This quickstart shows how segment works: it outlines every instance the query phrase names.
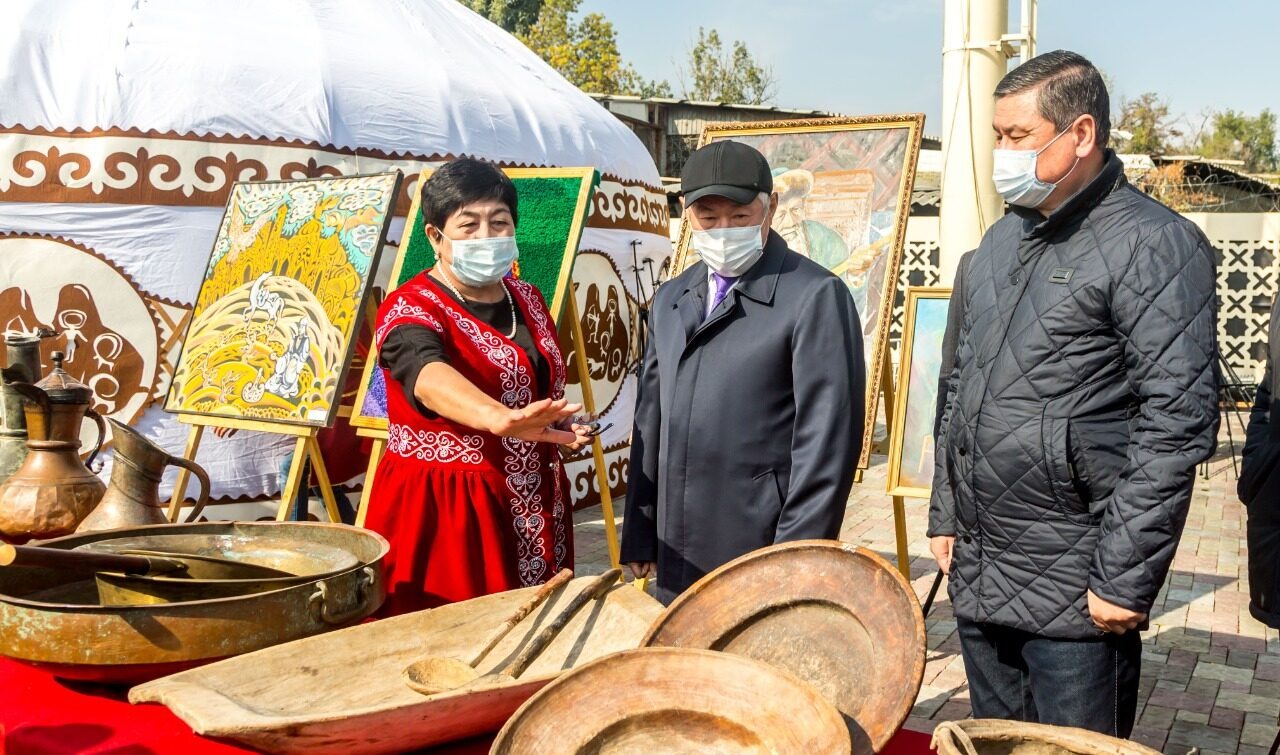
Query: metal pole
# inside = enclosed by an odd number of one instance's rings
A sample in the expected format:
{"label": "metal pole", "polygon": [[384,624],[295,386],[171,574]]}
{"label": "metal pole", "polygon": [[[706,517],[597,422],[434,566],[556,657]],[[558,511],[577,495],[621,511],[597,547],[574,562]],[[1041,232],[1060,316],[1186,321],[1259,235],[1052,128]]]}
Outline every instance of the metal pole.
{"label": "metal pole", "polygon": [[1003,203],[991,181],[994,138],[991,126],[994,88],[1007,71],[1008,45],[1002,41],[1008,31],[1008,0],[945,0],[943,74],[943,160],[940,200],[940,255],[941,279],[945,285],[953,280],[959,257],[965,252],[976,247],[986,229],[1003,214]]}

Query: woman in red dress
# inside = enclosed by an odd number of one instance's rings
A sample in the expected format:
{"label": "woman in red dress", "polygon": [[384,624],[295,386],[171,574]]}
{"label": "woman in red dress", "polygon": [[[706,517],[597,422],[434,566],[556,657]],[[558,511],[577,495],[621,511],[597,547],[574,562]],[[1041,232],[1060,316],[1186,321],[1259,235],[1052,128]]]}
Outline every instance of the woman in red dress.
{"label": "woman in red dress", "polygon": [[582,407],[564,400],[565,368],[553,321],[537,288],[508,275],[518,254],[514,240],[518,201],[513,184],[494,164],[464,158],[441,166],[422,187],[424,227],[439,263],[394,291],[380,307],[375,337],[387,392],[389,439],[373,485],[366,526],[386,536],[392,547],[384,565],[389,597],[380,614],[393,615],[544,582],[573,563],[572,512],[558,445],[576,449],[590,441],[590,427],[570,421]]}

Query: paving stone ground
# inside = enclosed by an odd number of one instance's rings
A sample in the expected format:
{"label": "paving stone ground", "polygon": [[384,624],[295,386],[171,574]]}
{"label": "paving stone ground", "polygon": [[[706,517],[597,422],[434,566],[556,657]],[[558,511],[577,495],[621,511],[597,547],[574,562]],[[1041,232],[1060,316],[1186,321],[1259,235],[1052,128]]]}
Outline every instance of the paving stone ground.
{"label": "paving stone ground", "polygon": [[[1265,755],[1280,725],[1280,635],[1249,616],[1244,506],[1236,499],[1234,472],[1224,423],[1219,453],[1209,465],[1207,478],[1198,476],[1188,521],[1168,579],[1153,608],[1151,629],[1145,633],[1137,726],[1132,738],[1156,749],[1181,755],[1194,747],[1204,754]],[[944,586],[926,623],[929,638],[924,683],[906,727],[927,733],[940,722],[970,716],[968,690],[954,620]],[[876,455],[862,483],[853,487],[840,538],[875,550],[891,560],[896,560],[891,497],[884,495],[885,458]],[[913,586],[923,602],[936,570],[926,539],[927,502],[908,499],[906,509]],[[578,573],[601,573],[609,564],[600,507],[592,507],[574,515]],[[1243,433],[1233,416],[1232,429],[1237,445]],[[622,504],[617,502],[618,528],[622,528]]]}

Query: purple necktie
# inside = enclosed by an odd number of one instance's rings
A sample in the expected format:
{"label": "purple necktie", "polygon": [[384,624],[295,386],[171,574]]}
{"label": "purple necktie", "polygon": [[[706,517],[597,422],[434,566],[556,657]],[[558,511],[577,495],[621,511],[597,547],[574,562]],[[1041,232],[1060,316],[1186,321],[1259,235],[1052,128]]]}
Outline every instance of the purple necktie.
{"label": "purple necktie", "polygon": [[708,310],[708,315],[715,310],[718,305],[723,301],[729,290],[736,281],[738,277],[729,277],[713,272],[711,274],[716,286],[712,301]]}

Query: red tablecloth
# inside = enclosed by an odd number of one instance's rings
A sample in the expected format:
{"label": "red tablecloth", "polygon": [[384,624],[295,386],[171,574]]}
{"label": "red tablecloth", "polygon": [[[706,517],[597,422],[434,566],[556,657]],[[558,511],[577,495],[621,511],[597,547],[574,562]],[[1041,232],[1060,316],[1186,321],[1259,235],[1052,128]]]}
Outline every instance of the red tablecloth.
{"label": "red tablecloth", "polygon": [[[46,673],[0,657],[0,729],[4,735],[1,753],[16,755],[140,755],[180,753],[184,755],[239,753],[247,750],[196,736],[189,727],[163,706],[157,704],[129,705],[123,689],[60,681]],[[881,755],[921,755],[929,752],[929,736],[904,730],[893,739]],[[483,737],[431,750],[431,755],[477,755],[488,752],[491,737]]]}

